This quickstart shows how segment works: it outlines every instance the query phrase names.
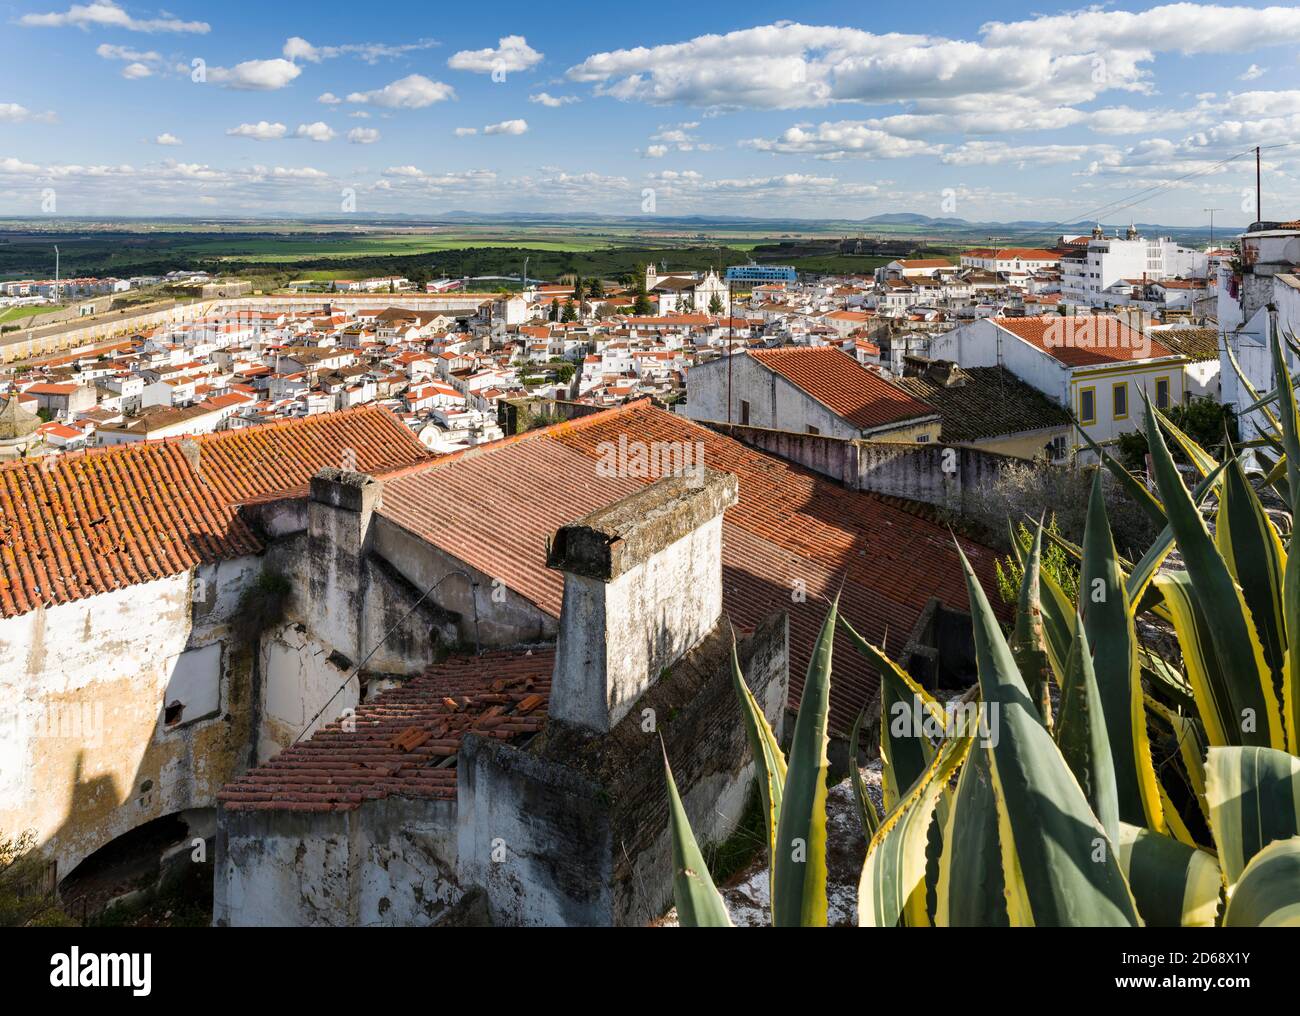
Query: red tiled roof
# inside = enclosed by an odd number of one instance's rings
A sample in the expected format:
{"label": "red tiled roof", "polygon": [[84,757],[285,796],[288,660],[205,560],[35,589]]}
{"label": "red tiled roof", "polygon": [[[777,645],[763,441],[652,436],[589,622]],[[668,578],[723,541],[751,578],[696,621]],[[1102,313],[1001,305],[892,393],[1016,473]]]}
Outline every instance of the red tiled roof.
{"label": "red tiled roof", "polygon": [[465,732],[506,740],[539,731],[544,724],[555,652],[549,649],[537,652],[507,651],[475,657],[453,657],[356,709],[354,730],[346,733],[336,721],[222,788],[217,800],[229,810],[347,811],[368,800],[395,797],[455,800],[457,771],[447,760],[455,758]]}
{"label": "red tiled roof", "polygon": [[0,616],[9,617],[184,572],[197,565],[258,552],[262,546],[226,503],[194,473],[178,442],[151,442],[62,455],[55,460],[25,461],[0,466]]}
{"label": "red tiled roof", "polygon": [[1161,343],[1131,328],[1114,315],[1094,315],[1080,316],[1044,315],[1018,318],[993,318],[995,325],[1027,342],[1069,367],[1094,366],[1157,357],[1176,355]]}
{"label": "red tiled roof", "polygon": [[869,371],[835,346],[791,347],[746,351],[757,362],[782,376],[808,395],[856,427],[873,428],[915,418],[935,415],[933,409],[912,397],[877,374]]}
{"label": "red tiled roof", "polygon": [[235,504],[263,500],[306,490],[312,475],[327,466],[337,466],[374,474],[399,469],[429,459],[432,455],[386,407],[372,405],[200,436],[200,468],[204,479],[225,503]]}
{"label": "red tiled roof", "polygon": [[[497,579],[553,617],[560,616],[564,576],[545,566],[546,542],[560,526],[634,492],[660,475],[658,463],[652,463],[649,476],[606,475],[596,465],[624,437],[629,442],[700,443],[705,466],[739,476],[739,503],[727,511],[723,532],[724,603],[735,625],[747,630],[777,609],[791,612],[791,706],[797,705],[810,653],[825,612],[825,598],[843,588],[840,606],[861,634],[897,653],[932,596],[958,611],[967,609],[964,581],[950,534],[928,509],[869,494],[853,492],[817,474],[757,451],[644,400],[448,456],[385,484],[381,514],[445,552]],[[831,729],[845,735],[878,686],[875,674],[848,643],[837,636],[831,703]],[[992,588],[995,551],[963,538],[962,544],[987,588]],[[807,601],[793,602],[792,593],[804,589]]]}

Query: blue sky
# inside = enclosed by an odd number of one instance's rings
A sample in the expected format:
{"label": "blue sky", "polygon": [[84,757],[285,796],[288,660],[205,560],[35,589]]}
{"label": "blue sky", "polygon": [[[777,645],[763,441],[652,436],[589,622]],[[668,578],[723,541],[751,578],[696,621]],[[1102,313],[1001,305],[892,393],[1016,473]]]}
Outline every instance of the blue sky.
{"label": "blue sky", "polygon": [[[661,0],[637,17],[635,5],[435,5],[393,2],[371,11],[354,3],[170,3],[164,8],[99,0],[0,2],[6,60],[0,71],[0,214],[236,216],[271,213],[513,211],[859,217],[900,210],[973,219],[1064,221],[1103,208],[1102,219],[1198,224],[1213,205],[1221,225],[1244,224],[1253,159],[1217,164],[1255,144],[1280,145],[1300,138],[1300,8],[1262,4],[1098,6],[831,3],[712,5]],[[1265,216],[1300,217],[1300,145],[1265,152]]]}

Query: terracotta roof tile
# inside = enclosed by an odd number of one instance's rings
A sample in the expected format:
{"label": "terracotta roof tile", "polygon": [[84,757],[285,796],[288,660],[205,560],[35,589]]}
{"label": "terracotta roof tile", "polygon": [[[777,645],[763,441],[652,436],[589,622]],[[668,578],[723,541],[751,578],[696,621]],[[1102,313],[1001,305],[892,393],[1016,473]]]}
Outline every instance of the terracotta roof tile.
{"label": "terracotta roof tile", "polygon": [[[450,455],[386,483],[380,514],[512,589],[555,618],[561,614],[563,575],[545,566],[546,541],[562,525],[629,494],[660,476],[664,462],[651,462],[646,475],[597,468],[603,457],[634,442],[700,446],[706,467],[738,475],[740,501],[726,513],[723,531],[724,602],[735,625],[747,630],[777,609],[791,611],[791,706],[797,705],[809,656],[825,611],[825,599],[843,587],[842,610],[862,634],[898,653],[932,595],[956,610],[968,608],[964,583],[951,535],[928,508],[847,490],[820,475],[755,450],[643,401]],[[831,710],[831,729],[844,735],[877,689],[876,675],[842,637],[837,639]],[[962,544],[988,589],[992,588],[994,551],[964,538]]]}
{"label": "terracotta roof tile", "polygon": [[128,445],[0,466],[0,616],[8,617],[188,571],[196,565],[258,552],[262,546],[229,506],[198,478],[177,442]]}
{"label": "terracotta roof tile", "polygon": [[227,810],[280,810],[323,811],[355,809],[367,800],[393,797],[455,800],[457,779],[454,764],[464,733],[471,732],[505,741],[540,731],[544,725],[555,651],[548,649],[536,652],[516,651],[489,653],[479,657],[453,657],[356,709],[353,730],[347,731],[336,721],[223,787],[217,799]]}
{"label": "terracotta roof tile", "polygon": [[1158,341],[1130,327],[1113,315],[1094,315],[1080,316],[1045,315],[1016,318],[992,318],[995,325],[1041,350],[1069,367],[1094,366],[1142,359],[1175,355],[1171,350]]}
{"label": "terracotta roof tile", "polygon": [[911,419],[934,416],[934,410],[875,373],[866,369],[855,359],[833,346],[820,346],[750,350],[743,354],[785,378],[808,395],[856,427],[870,429]]}
{"label": "terracotta roof tile", "polygon": [[375,475],[431,459],[431,455],[407,427],[383,406],[369,406],[199,436],[201,473],[226,503],[248,503],[307,490],[311,476],[325,466],[339,466]]}

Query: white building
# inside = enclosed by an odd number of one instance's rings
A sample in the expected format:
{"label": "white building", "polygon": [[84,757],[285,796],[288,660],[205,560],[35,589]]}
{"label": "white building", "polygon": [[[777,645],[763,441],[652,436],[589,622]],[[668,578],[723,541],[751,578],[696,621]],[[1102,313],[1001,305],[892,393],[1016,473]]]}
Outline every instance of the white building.
{"label": "white building", "polygon": [[1208,258],[1204,252],[1182,247],[1167,237],[1148,239],[1140,236],[1132,225],[1123,237],[1105,237],[1100,227],[1096,228],[1087,246],[1063,255],[1061,261],[1061,295],[1064,302],[1092,306],[1107,306],[1106,290],[1125,279],[1153,281],[1168,278],[1206,278]]}

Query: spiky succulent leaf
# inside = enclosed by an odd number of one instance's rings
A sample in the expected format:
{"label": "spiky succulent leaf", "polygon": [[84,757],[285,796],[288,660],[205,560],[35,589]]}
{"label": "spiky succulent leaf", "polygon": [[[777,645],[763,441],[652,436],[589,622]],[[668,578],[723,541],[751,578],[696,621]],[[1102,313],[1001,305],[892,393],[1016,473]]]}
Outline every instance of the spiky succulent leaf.
{"label": "spiky succulent leaf", "polygon": [[859,712],[851,730],[849,746],[849,768],[856,810],[865,835],[869,841],[879,827],[881,817],[867,791],[858,762],[859,741],[861,729],[865,716],[865,710]]}
{"label": "spiky succulent leaf", "polygon": [[680,925],[684,927],[731,927],[731,921],[722,898],[715,887],[692,831],[673,777],[665,750],[664,757],[664,770],[669,806],[671,847],[673,868],[673,893]]}
{"label": "spiky succulent leaf", "polygon": [[941,792],[969,751],[973,738],[964,736],[947,739],[920,776],[901,796],[900,800],[884,819],[869,844],[859,884],[858,899],[859,927],[891,927],[897,924],[909,904],[924,893],[928,833]]}
{"label": "spiky succulent leaf", "polygon": [[1221,883],[1218,866],[1213,854],[1151,831],[1125,823],[1119,829],[1119,848],[1121,863],[1144,923],[1147,927],[1214,927],[1217,916]]}
{"label": "spiky succulent leaf", "polygon": [[772,873],[773,921],[776,926],[825,926],[827,921],[826,810],[828,762],[828,720],[833,638],[836,627],[838,597],[831,605],[821,629],[809,665],[795,724],[773,855]]}
{"label": "spiky succulent leaf", "polygon": [[936,927],[1006,927],[1008,920],[998,829],[998,813],[988,752],[978,748],[971,751],[962,769],[944,835],[937,890]]}
{"label": "spiky succulent leaf", "polygon": [[1028,555],[1025,561],[1016,617],[1011,643],[1012,652],[1044,725],[1051,731],[1053,723],[1050,693],[1052,674],[1043,623],[1040,590],[1043,522],[1040,518]]}
{"label": "spiky succulent leaf", "polygon": [[990,728],[997,733],[975,749],[988,752],[998,815],[998,837],[1007,889],[1008,918],[1013,926],[1135,926],[1141,922],[1112,845],[1055,743],[1038,719],[994,613],[960,546],[973,624],[979,681]]}
{"label": "spiky succulent leaf", "polygon": [[1300,837],[1272,843],[1256,854],[1244,870],[1224,916],[1224,927],[1300,927]]}
{"label": "spiky succulent leaf", "polygon": [[739,663],[736,646],[733,640],[731,659],[733,684],[739,703],[747,739],[756,767],[755,775],[764,811],[770,856],[780,815],[783,789],[787,773],[786,761],[775,734],[745,681]]}
{"label": "spiky succulent leaf", "polygon": [[1075,636],[1067,663],[1065,682],[1062,691],[1057,743],[1062,755],[1081,786],[1092,810],[1113,843],[1117,841],[1120,818],[1114,762],[1106,725],[1106,718],[1093,666],[1091,649],[1083,622],[1076,615]]}
{"label": "spiky succulent leaf", "polygon": [[1137,638],[1132,611],[1110,529],[1099,474],[1094,476],[1085,529],[1080,592],[1080,605],[1088,644],[1093,650],[1093,666],[1112,754],[1119,807],[1119,819],[1163,832],[1165,825],[1146,729],[1141,687]]}
{"label": "spiky succulent leaf", "polygon": [[1282,751],[1261,747],[1212,747],[1208,750],[1206,766],[1206,794],[1210,824],[1229,901],[1247,863],[1270,843],[1300,835],[1300,758]]}
{"label": "spiky succulent leaf", "polygon": [[1260,640],[1276,700],[1283,705],[1283,718],[1290,749],[1296,751],[1294,717],[1288,708],[1293,695],[1291,663],[1288,653],[1283,586],[1288,557],[1277,532],[1235,456],[1228,466],[1217,513],[1215,542],[1242,594]]}
{"label": "spiky succulent leaf", "polygon": [[[1285,738],[1280,705],[1276,697],[1255,622],[1239,588],[1180,478],[1146,395],[1146,431],[1155,477],[1190,581],[1183,589],[1187,599],[1194,600],[1197,612],[1169,602],[1168,586],[1162,582],[1161,588],[1175,621],[1181,642],[1213,650],[1232,717],[1230,724],[1219,731],[1220,743],[1285,745]],[[1205,631],[1186,630],[1189,623],[1204,624]],[[1207,718],[1207,732],[1216,743]]]}

